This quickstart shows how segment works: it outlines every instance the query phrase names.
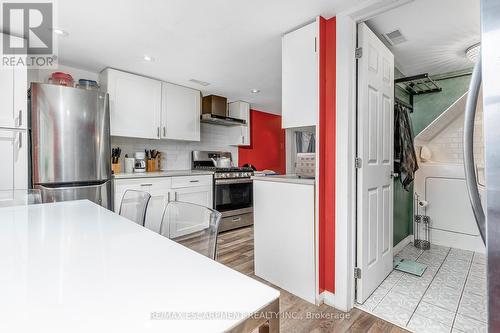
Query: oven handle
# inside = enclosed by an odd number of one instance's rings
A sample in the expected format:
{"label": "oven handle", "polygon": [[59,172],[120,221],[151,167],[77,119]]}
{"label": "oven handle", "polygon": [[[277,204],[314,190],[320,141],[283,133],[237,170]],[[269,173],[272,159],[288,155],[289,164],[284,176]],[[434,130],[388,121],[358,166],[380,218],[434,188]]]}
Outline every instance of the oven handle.
{"label": "oven handle", "polygon": [[244,178],[242,179],[216,179],[215,182],[216,185],[232,184],[249,183],[253,183],[253,180],[248,178]]}

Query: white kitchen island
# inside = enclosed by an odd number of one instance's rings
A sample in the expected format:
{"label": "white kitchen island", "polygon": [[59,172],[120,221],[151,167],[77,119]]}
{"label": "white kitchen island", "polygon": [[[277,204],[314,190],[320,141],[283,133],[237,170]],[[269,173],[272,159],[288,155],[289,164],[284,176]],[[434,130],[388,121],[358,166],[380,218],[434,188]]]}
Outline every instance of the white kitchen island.
{"label": "white kitchen island", "polygon": [[[88,201],[73,201],[49,204],[0,208],[0,332],[94,332],[249,332],[264,322],[262,317],[249,317],[253,313],[278,311],[278,291],[194,252],[178,244]],[[278,332],[279,320],[274,317],[269,322],[270,332]]]}
{"label": "white kitchen island", "polygon": [[316,303],[317,288],[315,226],[315,179],[306,179],[291,175],[281,175],[279,176],[259,176],[253,177],[254,183],[254,230],[255,274],[269,282],[294,294],[314,304]]}

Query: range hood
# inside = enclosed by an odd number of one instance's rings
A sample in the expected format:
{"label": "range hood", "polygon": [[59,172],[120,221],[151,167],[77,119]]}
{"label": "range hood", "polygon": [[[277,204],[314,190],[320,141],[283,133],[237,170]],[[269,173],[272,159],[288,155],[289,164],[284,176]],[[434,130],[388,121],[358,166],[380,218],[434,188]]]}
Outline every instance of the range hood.
{"label": "range hood", "polygon": [[209,95],[202,98],[202,111],[200,119],[204,123],[208,123],[217,125],[230,126],[238,126],[245,125],[246,121],[242,119],[232,118],[228,116],[227,98],[219,96],[213,95]]}
{"label": "range hood", "polygon": [[202,114],[200,119],[202,123],[208,123],[217,125],[230,126],[236,126],[245,125],[247,121],[240,119],[220,116],[212,114]]}

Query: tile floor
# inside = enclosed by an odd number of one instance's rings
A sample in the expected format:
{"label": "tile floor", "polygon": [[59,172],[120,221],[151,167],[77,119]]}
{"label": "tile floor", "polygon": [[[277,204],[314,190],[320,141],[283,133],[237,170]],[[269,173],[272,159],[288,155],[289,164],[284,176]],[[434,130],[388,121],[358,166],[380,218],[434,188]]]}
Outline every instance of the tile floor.
{"label": "tile floor", "polygon": [[414,260],[429,265],[421,278],[413,275],[397,271],[392,272],[363,304],[356,305],[360,308],[414,332],[444,332],[451,333],[487,332],[486,289],[486,278],[485,255],[479,253],[458,249],[432,245],[430,250],[422,251],[409,244],[398,253],[395,257]]}

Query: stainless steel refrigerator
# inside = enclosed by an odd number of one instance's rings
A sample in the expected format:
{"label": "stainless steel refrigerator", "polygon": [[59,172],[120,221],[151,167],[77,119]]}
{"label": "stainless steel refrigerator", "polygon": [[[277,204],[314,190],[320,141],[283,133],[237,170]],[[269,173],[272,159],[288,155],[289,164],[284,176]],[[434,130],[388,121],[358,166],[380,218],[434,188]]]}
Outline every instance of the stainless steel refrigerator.
{"label": "stainless steel refrigerator", "polygon": [[41,190],[43,202],[53,202],[83,199],[88,199],[108,209],[113,209],[111,172],[109,103],[108,95],[97,91],[40,83],[32,83],[30,101],[30,138],[31,142],[30,167],[32,186]]}
{"label": "stainless steel refrigerator", "polygon": [[[487,290],[488,312],[488,332],[500,332],[500,192],[500,0],[481,0],[481,56],[474,70],[470,85],[465,115],[464,132],[464,159],[466,179],[472,206],[480,233],[486,246],[487,256]],[[483,99],[479,101],[483,106],[483,120],[485,151],[486,197],[484,209],[478,192],[473,151],[474,120],[475,112],[481,86],[483,91]]]}

